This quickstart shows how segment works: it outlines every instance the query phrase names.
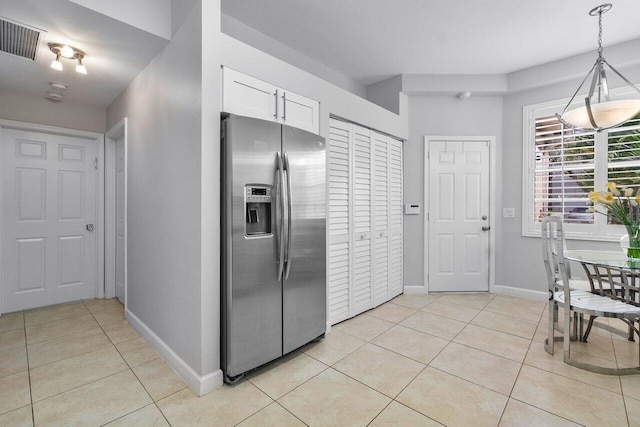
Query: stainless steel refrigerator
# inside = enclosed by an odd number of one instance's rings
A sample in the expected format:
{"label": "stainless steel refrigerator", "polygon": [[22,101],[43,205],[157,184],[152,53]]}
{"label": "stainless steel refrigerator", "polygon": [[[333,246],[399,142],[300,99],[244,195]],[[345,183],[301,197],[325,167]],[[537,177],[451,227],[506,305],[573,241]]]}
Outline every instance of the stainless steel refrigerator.
{"label": "stainless steel refrigerator", "polygon": [[222,121],[222,308],[222,368],[227,382],[233,383],[244,373],[290,352],[323,335],[326,328],[326,146],[323,137],[298,129],[257,119],[230,115]]}

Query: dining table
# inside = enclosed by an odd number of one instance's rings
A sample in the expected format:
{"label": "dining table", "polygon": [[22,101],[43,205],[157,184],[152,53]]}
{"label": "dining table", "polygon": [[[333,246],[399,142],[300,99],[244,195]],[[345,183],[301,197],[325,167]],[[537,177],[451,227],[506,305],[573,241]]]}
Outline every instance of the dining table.
{"label": "dining table", "polygon": [[[635,305],[640,305],[640,259],[631,258],[621,251],[581,250],[565,250],[564,259],[581,263],[587,275],[591,282],[592,292],[597,293],[602,293],[603,289],[608,288],[610,290],[614,282],[626,285],[617,287],[617,293],[629,302]],[[631,328],[628,334],[628,338],[631,342],[635,340]],[[612,270],[617,273],[617,277],[611,277]],[[613,329],[611,331],[615,333],[621,333],[617,330]],[[587,333],[581,340],[586,340]]]}
{"label": "dining table", "polygon": [[640,273],[640,259],[630,258],[621,251],[571,250],[565,250],[564,257],[567,260],[578,262],[582,264],[597,266],[605,268],[610,268],[621,269],[627,271],[631,274],[636,273]]}
{"label": "dining table", "polygon": [[[640,259],[631,258],[621,251],[581,250],[564,250],[564,260],[578,262],[582,265],[591,285],[591,292],[605,296],[610,296],[616,300],[625,302],[634,306],[640,306]],[[593,372],[623,375],[640,373],[640,365],[633,368],[606,368],[573,361],[571,364],[577,367],[589,370]],[[624,336],[630,341],[635,341],[634,332],[640,334],[640,330],[633,325],[638,322],[638,318],[623,319],[628,327],[626,332],[607,323],[599,324],[598,327],[619,335]],[[588,326],[584,335],[582,329],[582,316],[580,316],[579,340],[586,343],[595,316],[591,315]],[[606,312],[598,314],[609,318]]]}

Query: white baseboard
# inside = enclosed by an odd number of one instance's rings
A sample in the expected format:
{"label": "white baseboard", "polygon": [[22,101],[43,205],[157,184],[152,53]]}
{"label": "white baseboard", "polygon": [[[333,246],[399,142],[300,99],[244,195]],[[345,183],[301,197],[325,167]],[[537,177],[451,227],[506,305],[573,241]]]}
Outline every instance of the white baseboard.
{"label": "white baseboard", "polygon": [[426,287],[422,286],[404,286],[404,294],[408,295],[427,294],[427,290]]}
{"label": "white baseboard", "polygon": [[326,327],[325,334],[326,334],[330,333],[332,328],[332,324],[328,321],[326,323]]}
{"label": "white baseboard", "polygon": [[525,289],[513,287],[495,285],[493,290],[496,294],[500,294],[518,297],[534,300],[543,301],[548,301],[548,292],[542,291],[536,291]]}
{"label": "white baseboard", "polygon": [[202,396],[222,386],[223,382],[223,372],[219,369],[204,376],[199,375],[160,338],[143,322],[127,309],[125,311],[125,318],[137,332],[141,334],[154,348],[161,356],[190,387],[198,396]]}

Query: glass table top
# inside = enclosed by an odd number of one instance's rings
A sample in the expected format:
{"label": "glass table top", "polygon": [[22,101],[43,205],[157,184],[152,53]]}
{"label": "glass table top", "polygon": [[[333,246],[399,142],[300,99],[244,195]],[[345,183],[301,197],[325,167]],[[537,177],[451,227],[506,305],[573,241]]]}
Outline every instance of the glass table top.
{"label": "glass table top", "polygon": [[629,258],[621,251],[604,251],[582,250],[565,250],[565,259],[578,262],[606,267],[630,269],[633,270],[640,270],[640,259]]}

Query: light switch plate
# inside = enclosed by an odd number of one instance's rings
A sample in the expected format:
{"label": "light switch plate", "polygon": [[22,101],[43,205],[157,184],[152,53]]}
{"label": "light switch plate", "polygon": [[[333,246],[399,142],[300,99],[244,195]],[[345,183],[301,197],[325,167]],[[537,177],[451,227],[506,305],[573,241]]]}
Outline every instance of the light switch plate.
{"label": "light switch plate", "polygon": [[506,218],[515,218],[515,208],[503,208],[503,217]]}

